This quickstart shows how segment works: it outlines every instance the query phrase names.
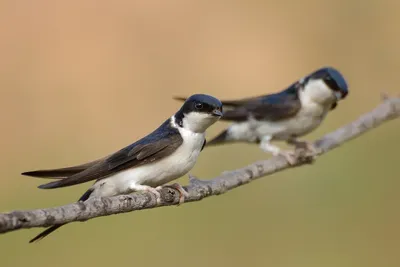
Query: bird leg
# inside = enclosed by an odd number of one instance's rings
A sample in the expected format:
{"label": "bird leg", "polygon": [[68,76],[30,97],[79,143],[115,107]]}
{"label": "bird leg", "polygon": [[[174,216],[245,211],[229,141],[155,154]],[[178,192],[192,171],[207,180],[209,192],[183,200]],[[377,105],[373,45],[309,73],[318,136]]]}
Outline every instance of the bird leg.
{"label": "bird leg", "polygon": [[161,188],[167,187],[175,189],[179,192],[180,196],[179,197],[179,201],[178,206],[183,203],[185,202],[185,198],[189,197],[189,193],[179,184],[177,183],[173,183],[175,184],[169,185],[159,186],[155,189],[159,190],[163,189]]}
{"label": "bird leg", "polygon": [[297,157],[295,151],[282,151],[280,148],[276,146],[271,144],[270,142],[272,138],[271,136],[266,136],[262,138],[260,144],[260,148],[265,152],[270,153],[274,156],[283,156],[287,161],[290,165],[295,165],[297,161]]}

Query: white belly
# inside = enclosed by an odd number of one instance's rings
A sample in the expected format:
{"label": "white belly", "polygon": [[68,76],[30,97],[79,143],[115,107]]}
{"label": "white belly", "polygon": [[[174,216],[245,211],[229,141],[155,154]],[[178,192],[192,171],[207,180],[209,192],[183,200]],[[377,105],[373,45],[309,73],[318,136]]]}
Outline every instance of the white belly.
{"label": "white belly", "polygon": [[313,117],[307,116],[303,114],[299,114],[294,118],[279,122],[258,122],[258,126],[255,131],[255,134],[260,138],[264,136],[270,135],[276,140],[286,140],[292,137],[299,137],[308,134],[320,125],[322,121],[325,116],[321,117]]}
{"label": "white belly", "polygon": [[130,193],[130,188],[132,184],[142,185],[146,185],[154,187],[165,184],[182,176],[189,172],[194,166],[205,139],[205,133],[194,133],[179,129],[183,138],[183,142],[180,147],[167,157],[156,162],[133,168],[120,172],[105,179],[100,180],[94,185],[95,191],[93,195],[100,196],[108,196],[127,193]]}
{"label": "white belly", "polygon": [[309,133],[319,126],[325,117],[329,109],[317,105],[304,108],[302,108],[296,116],[292,118],[280,121],[273,122],[271,121],[258,121],[250,118],[248,121],[231,125],[228,131],[231,140],[238,140],[252,142],[259,140],[266,136],[270,136],[276,140],[286,140],[291,137],[298,137]]}

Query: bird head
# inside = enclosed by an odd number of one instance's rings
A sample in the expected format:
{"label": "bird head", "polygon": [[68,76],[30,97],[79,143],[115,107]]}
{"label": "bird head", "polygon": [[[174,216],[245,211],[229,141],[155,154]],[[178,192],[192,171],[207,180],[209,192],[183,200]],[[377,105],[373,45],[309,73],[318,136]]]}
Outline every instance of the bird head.
{"label": "bird head", "polygon": [[319,69],[304,78],[299,81],[300,85],[303,92],[305,94],[313,101],[321,104],[330,103],[334,108],[337,104],[337,102],[345,98],[348,94],[348,86],[346,81],[342,74],[339,71],[332,67],[326,67]]}
{"label": "bird head", "polygon": [[175,114],[175,118],[179,126],[184,128],[193,132],[205,132],[206,129],[213,124],[223,115],[222,110],[222,105],[221,101],[214,97],[209,95],[201,94],[195,94],[186,99],[180,110]]}

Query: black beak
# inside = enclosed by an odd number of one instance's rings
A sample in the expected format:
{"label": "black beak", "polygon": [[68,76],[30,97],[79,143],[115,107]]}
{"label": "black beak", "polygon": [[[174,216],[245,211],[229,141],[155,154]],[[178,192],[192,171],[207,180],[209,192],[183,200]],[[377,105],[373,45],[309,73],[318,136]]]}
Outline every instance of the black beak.
{"label": "black beak", "polygon": [[223,114],[221,110],[217,109],[214,109],[212,113],[213,116],[218,117],[222,117]]}

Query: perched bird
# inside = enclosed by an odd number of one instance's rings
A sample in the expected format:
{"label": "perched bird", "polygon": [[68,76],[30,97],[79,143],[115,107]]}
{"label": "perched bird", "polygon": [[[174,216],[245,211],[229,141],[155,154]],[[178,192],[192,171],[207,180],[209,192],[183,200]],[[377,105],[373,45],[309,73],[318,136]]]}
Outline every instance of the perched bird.
{"label": "perched bird", "polygon": [[[103,197],[129,193],[135,191],[148,191],[155,194],[159,203],[161,186],[188,173],[193,167],[206,142],[205,135],[206,129],[217,121],[222,115],[222,103],[217,99],[211,96],[202,94],[196,94],[188,98],[180,109],[153,132],[136,142],[104,158],[78,166],[57,169],[33,171],[22,173],[23,175],[46,178],[53,178],[59,180],[38,186],[45,189],[59,188],[96,180],[94,184],[82,195],[79,201],[85,201],[92,197]],[[31,240],[33,242],[43,238],[64,224],[50,227]],[[180,201],[184,202],[184,196],[188,194],[182,187],[176,184],[177,188],[181,194]]]}
{"label": "perched bird", "polygon": [[[328,112],[336,107],[339,100],[344,99],[348,93],[348,87],[346,81],[339,71],[331,67],[326,67],[317,70],[296,82],[284,90],[278,93],[243,99],[242,100],[222,101],[224,108],[224,113],[221,120],[233,122],[230,126],[206,145],[218,145],[230,142],[241,142],[259,143],[261,149],[274,155],[283,155],[291,165],[296,162],[296,153],[293,151],[283,151],[278,147],[270,143],[272,140],[282,140],[297,147],[302,147],[313,153],[317,152],[310,142],[298,141],[298,138],[309,133],[318,127],[322,123]],[[178,97],[177,100],[184,100],[185,98]]]}

